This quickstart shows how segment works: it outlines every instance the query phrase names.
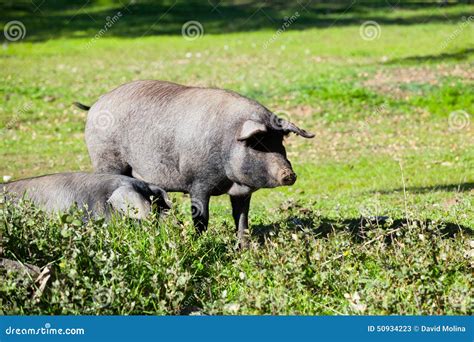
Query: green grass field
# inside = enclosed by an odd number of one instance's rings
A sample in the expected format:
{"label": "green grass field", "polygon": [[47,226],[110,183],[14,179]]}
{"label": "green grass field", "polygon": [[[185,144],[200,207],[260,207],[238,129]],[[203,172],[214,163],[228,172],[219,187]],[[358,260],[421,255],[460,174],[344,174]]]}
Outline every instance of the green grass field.
{"label": "green grass field", "polygon": [[[136,2],[125,7],[120,2],[96,1],[82,7],[85,2],[71,1],[68,6],[43,4],[36,12],[28,1],[0,5],[0,26],[17,19],[23,23],[26,37],[14,42],[5,39],[0,54],[0,176],[14,179],[62,171],[91,170],[83,133],[87,114],[71,106],[75,100],[91,105],[99,96],[121,84],[135,79],[160,79],[184,84],[228,88],[254,99],[317,135],[311,141],[292,136],[286,140],[287,151],[299,178],[294,186],[260,191],[253,196],[251,207],[251,247],[244,251],[234,251],[235,235],[228,197],[212,197],[210,229],[200,237],[193,232],[188,196],[173,193],[174,208],[167,217],[137,222],[118,218],[108,225],[101,221],[82,223],[77,212],[51,217],[26,204],[19,208],[4,202],[0,209],[0,257],[35,265],[49,273],[38,278],[0,268],[0,314],[468,314],[472,314],[474,198],[474,39],[474,5],[463,4],[401,3],[392,9],[386,2],[349,3],[333,2],[302,6],[277,2],[273,5],[224,1],[215,10],[206,2]],[[204,34],[192,42],[181,35],[182,24],[193,19],[202,23]],[[363,29],[368,19],[377,22],[373,41]],[[276,31],[297,11],[297,19],[282,33],[272,39]],[[121,18],[101,35],[108,19],[121,12]]]}

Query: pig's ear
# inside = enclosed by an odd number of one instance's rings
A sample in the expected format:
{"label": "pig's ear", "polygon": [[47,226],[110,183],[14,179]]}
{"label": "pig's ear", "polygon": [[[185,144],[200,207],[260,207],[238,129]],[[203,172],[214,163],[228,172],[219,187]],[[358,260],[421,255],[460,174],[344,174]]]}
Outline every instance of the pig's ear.
{"label": "pig's ear", "polygon": [[169,198],[166,192],[161,188],[153,184],[148,184],[149,187],[153,194],[155,202],[160,208],[165,209],[171,209],[172,207],[172,203]]}
{"label": "pig's ear", "polygon": [[257,134],[267,132],[267,129],[265,125],[261,123],[252,120],[248,120],[243,123],[240,134],[239,135],[237,140],[242,141],[250,138]]}
{"label": "pig's ear", "polygon": [[298,127],[294,124],[288,121],[282,119],[280,125],[281,123],[281,128],[285,133],[289,133],[292,132],[305,138],[313,138],[315,135],[312,133],[306,131]]}

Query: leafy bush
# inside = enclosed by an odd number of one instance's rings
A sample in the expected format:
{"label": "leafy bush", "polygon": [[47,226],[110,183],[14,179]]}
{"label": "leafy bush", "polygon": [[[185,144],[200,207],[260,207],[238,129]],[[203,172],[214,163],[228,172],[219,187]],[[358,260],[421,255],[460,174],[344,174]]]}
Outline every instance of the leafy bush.
{"label": "leafy bush", "polygon": [[447,227],[441,222],[386,219],[382,222],[360,219],[347,220],[323,219],[302,204],[293,204],[275,215],[269,225],[267,217],[254,217],[254,234],[249,251],[234,251],[233,227],[224,220],[202,237],[195,236],[192,225],[175,213],[161,219],[153,216],[142,222],[117,217],[108,224],[100,220],[83,222],[79,210],[61,216],[49,217],[26,202],[19,207],[6,202],[0,212],[3,257],[49,269],[51,276],[42,292],[35,278],[18,271],[0,270],[0,306],[3,314],[180,314],[195,313],[220,314],[472,314],[470,291],[472,280],[469,262],[470,245],[467,232]]}

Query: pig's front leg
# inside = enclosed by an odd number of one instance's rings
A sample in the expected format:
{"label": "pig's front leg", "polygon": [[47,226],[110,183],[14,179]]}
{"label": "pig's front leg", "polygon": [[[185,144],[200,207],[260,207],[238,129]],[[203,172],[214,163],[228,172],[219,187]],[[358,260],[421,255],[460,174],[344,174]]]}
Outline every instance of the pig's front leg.
{"label": "pig's front leg", "polygon": [[202,233],[206,230],[208,226],[209,216],[209,201],[210,197],[207,195],[199,194],[195,194],[191,193],[191,209],[194,225],[198,233]]}
{"label": "pig's front leg", "polygon": [[237,230],[237,244],[240,248],[244,248],[248,247],[248,239],[246,234],[248,233],[248,218],[250,202],[251,198],[251,194],[240,196],[230,196],[232,208],[232,212],[235,223]]}

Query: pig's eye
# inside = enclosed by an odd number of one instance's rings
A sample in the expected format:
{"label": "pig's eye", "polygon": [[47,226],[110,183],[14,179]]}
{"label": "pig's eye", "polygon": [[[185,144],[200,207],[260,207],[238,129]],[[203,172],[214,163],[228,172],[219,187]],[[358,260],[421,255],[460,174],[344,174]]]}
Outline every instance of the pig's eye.
{"label": "pig's eye", "polygon": [[246,140],[246,145],[251,148],[260,151],[265,151],[269,149],[265,146],[268,139],[267,140],[264,134],[258,134],[253,136]]}
{"label": "pig's eye", "polygon": [[280,149],[282,145],[283,136],[269,133],[265,133],[263,134],[259,134],[255,135],[248,139],[246,141],[247,146],[255,150],[262,152],[274,152]]}

